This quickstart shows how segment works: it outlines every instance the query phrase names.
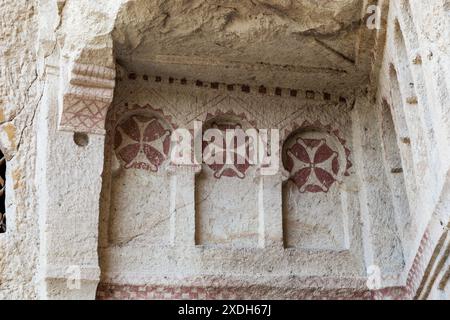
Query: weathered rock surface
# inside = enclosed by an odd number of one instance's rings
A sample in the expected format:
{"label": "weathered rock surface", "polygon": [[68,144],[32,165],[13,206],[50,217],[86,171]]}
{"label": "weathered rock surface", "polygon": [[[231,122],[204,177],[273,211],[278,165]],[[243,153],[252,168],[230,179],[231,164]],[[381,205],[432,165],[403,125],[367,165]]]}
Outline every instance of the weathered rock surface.
{"label": "weathered rock surface", "polygon": [[[210,298],[236,297],[305,298],[321,297],[374,298],[449,298],[448,263],[450,204],[450,0],[334,1],[251,0],[247,1],[163,0],[2,0],[0,10],[0,148],[7,158],[6,185],[7,232],[0,235],[0,299],[73,298],[141,298],[168,297],[196,298],[203,287],[214,288]],[[230,168],[204,165],[177,167],[169,165],[168,133],[178,128],[191,128],[195,119],[208,125],[279,129],[283,167],[272,177],[262,177],[258,168],[247,164]],[[368,26],[372,4],[381,14],[380,30]],[[369,292],[366,281],[376,286]],[[181,297],[180,286],[188,293]]]}
{"label": "weathered rock surface", "polygon": [[40,249],[40,243],[38,229],[38,217],[35,210],[36,200],[35,189],[39,184],[34,180],[36,147],[35,142],[35,116],[43,90],[43,84],[37,70],[37,51],[36,35],[38,27],[38,20],[35,1],[8,1],[0,2],[0,9],[2,13],[0,19],[0,147],[8,159],[7,172],[8,179],[6,193],[7,226],[8,232],[0,236],[0,299],[10,299],[15,298],[30,299],[37,298],[38,253]]}

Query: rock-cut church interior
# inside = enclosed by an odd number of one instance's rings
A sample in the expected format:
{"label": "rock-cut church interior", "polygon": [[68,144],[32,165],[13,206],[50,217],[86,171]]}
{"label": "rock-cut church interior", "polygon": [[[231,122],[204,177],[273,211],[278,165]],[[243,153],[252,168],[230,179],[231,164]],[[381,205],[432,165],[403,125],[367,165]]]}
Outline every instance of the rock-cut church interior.
{"label": "rock-cut church interior", "polygon": [[[6,133],[0,137],[0,218],[0,245],[8,254],[0,256],[0,296],[48,299],[450,299],[450,235],[448,231],[450,212],[450,52],[450,4],[449,0],[225,1],[81,1],[45,0],[35,7],[37,53],[35,60],[39,98],[37,110],[25,109],[35,121],[29,128],[34,147],[14,153],[21,140],[10,143]],[[202,132],[222,132],[236,128],[257,133],[267,129],[279,133],[267,143],[277,148],[277,170],[263,175],[264,167],[246,158],[221,164],[202,161],[189,164],[176,164],[170,158],[175,147],[174,134],[182,129],[194,138],[199,126]],[[27,158],[34,163],[28,178],[34,183],[31,204],[22,204],[18,173]],[[22,265],[15,247],[30,242],[34,239]],[[199,151],[208,149],[213,140],[202,140]],[[12,277],[18,264],[22,280]]]}

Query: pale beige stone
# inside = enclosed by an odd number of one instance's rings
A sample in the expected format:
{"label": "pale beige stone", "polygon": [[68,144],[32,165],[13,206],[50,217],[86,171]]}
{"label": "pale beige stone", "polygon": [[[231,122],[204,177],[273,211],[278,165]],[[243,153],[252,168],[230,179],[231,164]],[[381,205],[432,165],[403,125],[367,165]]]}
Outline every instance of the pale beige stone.
{"label": "pale beige stone", "polygon": [[[133,299],[145,293],[142,286],[193,287],[235,288],[252,289],[252,297],[269,298],[312,297],[308,290],[329,290],[328,298],[337,298],[344,288],[354,298],[449,299],[450,139],[450,2],[446,0],[233,1],[61,0],[4,0],[0,6],[0,148],[7,160],[6,181],[7,232],[0,235],[0,299],[95,299],[98,283],[139,286],[140,291],[129,293]],[[145,158],[144,142],[162,150],[167,136],[178,128],[193,129],[195,120],[204,121],[205,127],[222,124],[261,129],[277,129],[280,133],[280,168],[274,175],[264,176],[261,167],[232,168],[233,178],[207,165],[175,166],[164,156],[158,166]],[[145,141],[139,129],[140,153],[127,162],[123,147],[137,140],[119,126],[134,117],[141,127],[158,121],[164,133],[155,141]],[[330,147],[307,164],[288,159],[287,152],[302,142],[309,158],[324,144]],[[305,182],[288,170],[292,168],[327,169],[331,175]],[[378,290],[367,293],[371,282]],[[161,289],[162,297],[173,297]]]}

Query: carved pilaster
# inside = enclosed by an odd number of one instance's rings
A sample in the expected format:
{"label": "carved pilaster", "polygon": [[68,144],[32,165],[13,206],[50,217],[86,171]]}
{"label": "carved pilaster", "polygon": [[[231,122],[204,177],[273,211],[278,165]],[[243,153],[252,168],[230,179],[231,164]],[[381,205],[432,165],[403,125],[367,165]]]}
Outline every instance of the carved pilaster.
{"label": "carved pilaster", "polygon": [[282,222],[283,218],[282,205],[282,192],[283,184],[289,177],[289,173],[281,167],[278,172],[272,175],[262,175],[259,169],[256,173],[256,176],[259,180],[259,187],[258,198],[259,203],[258,207],[259,217],[259,246],[264,248],[275,247],[279,248],[283,246],[283,231]]}
{"label": "carved pilaster", "polygon": [[171,227],[171,241],[174,246],[195,246],[195,177],[201,170],[201,165],[186,165],[178,166],[172,165],[167,168],[171,181],[170,189],[171,195],[170,199]]}

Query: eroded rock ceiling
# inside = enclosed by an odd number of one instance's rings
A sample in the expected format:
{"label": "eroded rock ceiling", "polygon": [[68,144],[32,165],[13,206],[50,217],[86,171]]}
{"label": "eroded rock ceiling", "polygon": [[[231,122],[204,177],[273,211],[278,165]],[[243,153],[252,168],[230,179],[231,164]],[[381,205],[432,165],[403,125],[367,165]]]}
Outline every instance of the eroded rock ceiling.
{"label": "eroded rock ceiling", "polygon": [[130,72],[143,72],[155,75],[218,82],[303,88],[342,88],[358,86],[367,81],[369,67],[361,55],[367,55],[367,48],[374,44],[362,42],[367,28],[363,23],[364,13],[362,0],[283,0],[279,1],[259,0],[237,1],[233,0],[219,1],[191,0],[153,1],[128,1],[120,10],[113,33],[117,61]]}

